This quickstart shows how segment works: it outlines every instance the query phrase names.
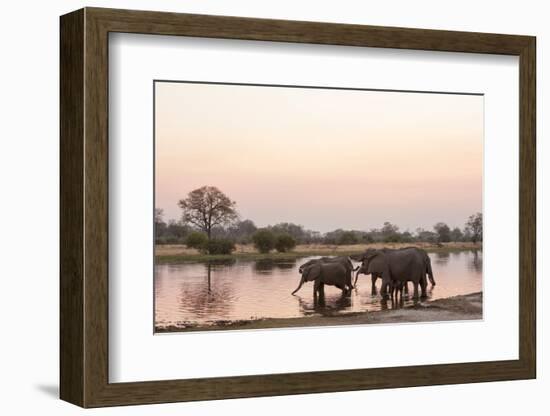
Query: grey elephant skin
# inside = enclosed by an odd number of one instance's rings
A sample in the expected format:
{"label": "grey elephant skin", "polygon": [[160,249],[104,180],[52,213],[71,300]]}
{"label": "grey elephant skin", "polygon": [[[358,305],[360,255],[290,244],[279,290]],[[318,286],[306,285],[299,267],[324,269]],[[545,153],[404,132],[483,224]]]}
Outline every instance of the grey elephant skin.
{"label": "grey elephant skin", "polygon": [[427,274],[431,284],[435,286],[430,258],[424,250],[414,247],[399,249],[368,249],[361,257],[363,263],[357,273],[356,279],[360,273],[368,274],[372,274],[373,278],[373,286],[377,277],[382,277],[381,295],[385,298],[387,297],[387,289],[395,286],[407,288],[407,282],[412,281],[414,288],[413,298],[418,298],[418,288],[420,285],[422,298],[428,294],[426,293],[427,281],[426,276]]}
{"label": "grey elephant skin", "polygon": [[319,295],[320,300],[324,299],[324,285],[330,285],[335,286],[342,290],[343,295],[351,292],[351,279],[347,267],[339,262],[324,262],[318,261],[316,262],[300,268],[302,270],[300,282],[298,286],[292,293],[294,295],[302,286],[306,282],[314,282],[314,287],[313,291],[314,299],[316,301]]}
{"label": "grey elephant skin", "polygon": [[346,284],[350,290],[355,286],[352,283],[353,272],[359,269],[359,266],[355,269],[349,257],[343,256],[337,256],[335,257],[322,257],[317,259],[313,259],[303,264],[299,268],[299,273],[302,274],[303,270],[308,267],[314,264],[321,263],[338,263],[345,267],[346,271]]}

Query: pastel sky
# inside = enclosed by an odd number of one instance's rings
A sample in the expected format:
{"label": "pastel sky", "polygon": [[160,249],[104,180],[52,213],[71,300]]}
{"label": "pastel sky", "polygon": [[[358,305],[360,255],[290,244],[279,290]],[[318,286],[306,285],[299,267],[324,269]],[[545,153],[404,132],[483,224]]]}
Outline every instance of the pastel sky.
{"label": "pastel sky", "polygon": [[155,86],[156,207],[164,210],[164,219],[179,219],[182,214],[176,203],[192,190],[205,185],[216,186],[236,202],[241,219],[252,219],[259,227],[286,221],[301,224],[306,228],[323,232],[339,228],[363,230],[380,227],[385,220],[397,224],[401,230],[430,229],[439,220],[461,228],[468,216],[482,210],[483,134],[483,97],[470,95],[346,90],[157,82]]}

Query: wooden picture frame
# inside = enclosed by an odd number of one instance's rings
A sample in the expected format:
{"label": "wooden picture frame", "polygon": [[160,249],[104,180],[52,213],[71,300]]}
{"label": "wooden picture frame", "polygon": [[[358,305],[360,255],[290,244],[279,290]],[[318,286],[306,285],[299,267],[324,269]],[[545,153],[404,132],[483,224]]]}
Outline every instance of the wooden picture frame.
{"label": "wooden picture frame", "polygon": [[[536,378],[536,239],[535,60],[536,42],[534,37],[522,36],[277,20],[92,8],[86,8],[61,16],[60,56],[61,76],[60,107],[61,172],[60,322],[60,398],[83,407],[92,407],[312,393]],[[519,356],[517,360],[347,370],[123,383],[109,383],[108,373],[108,40],[109,32],[114,32],[339,45],[492,54],[514,55],[519,57],[520,182],[519,189]]]}

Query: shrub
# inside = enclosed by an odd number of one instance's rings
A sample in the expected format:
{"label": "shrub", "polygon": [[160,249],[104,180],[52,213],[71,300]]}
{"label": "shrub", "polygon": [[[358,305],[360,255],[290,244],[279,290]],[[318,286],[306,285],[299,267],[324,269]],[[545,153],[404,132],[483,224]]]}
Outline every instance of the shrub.
{"label": "shrub", "polygon": [[259,252],[263,253],[267,253],[275,248],[276,238],[273,232],[269,230],[265,229],[261,229],[254,233],[252,239],[255,247]]}
{"label": "shrub", "polygon": [[223,238],[217,239],[212,239],[206,243],[205,250],[210,254],[231,254],[236,248],[234,242],[231,240]]}
{"label": "shrub", "polygon": [[373,237],[369,232],[368,234],[364,234],[362,237],[363,242],[368,243],[373,243],[375,241]]}
{"label": "shrub", "polygon": [[178,237],[168,235],[170,236],[165,236],[157,237],[155,240],[156,244],[162,245],[165,244],[180,244],[182,243],[182,239]]}
{"label": "shrub", "polygon": [[275,247],[278,252],[284,252],[291,251],[296,245],[296,241],[290,234],[286,233],[282,233],[276,236]]}
{"label": "shrub", "polygon": [[338,246],[339,245],[349,245],[356,244],[359,242],[357,237],[356,234],[352,231],[344,231],[339,237],[337,241]]}
{"label": "shrub", "polygon": [[208,242],[208,237],[203,233],[194,231],[189,234],[185,239],[185,243],[188,248],[194,248],[200,250],[204,250]]}
{"label": "shrub", "polygon": [[384,238],[384,242],[391,243],[396,243],[401,242],[401,237],[400,235],[396,233],[397,234],[392,234],[387,236]]}

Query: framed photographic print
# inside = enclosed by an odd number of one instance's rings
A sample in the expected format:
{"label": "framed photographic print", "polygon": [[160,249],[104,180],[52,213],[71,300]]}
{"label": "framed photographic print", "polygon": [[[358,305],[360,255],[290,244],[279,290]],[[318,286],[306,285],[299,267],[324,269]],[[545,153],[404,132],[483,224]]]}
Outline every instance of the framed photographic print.
{"label": "framed photographic print", "polygon": [[536,377],[535,288],[535,37],[91,8],[84,8],[61,17],[61,399],[85,407],[91,407],[522,379]]}

